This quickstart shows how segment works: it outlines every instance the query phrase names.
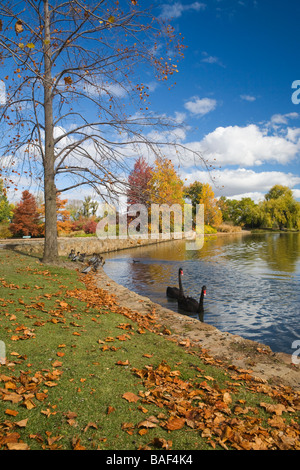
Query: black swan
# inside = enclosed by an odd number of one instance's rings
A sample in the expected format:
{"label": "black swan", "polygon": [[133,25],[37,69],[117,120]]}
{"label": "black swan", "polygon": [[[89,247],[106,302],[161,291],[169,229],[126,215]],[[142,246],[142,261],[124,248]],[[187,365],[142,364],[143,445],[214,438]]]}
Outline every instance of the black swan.
{"label": "black swan", "polygon": [[179,288],[175,287],[167,287],[166,292],[167,297],[175,299],[178,299],[181,292],[182,297],[183,295],[183,290],[182,286],[181,277],[183,275],[183,271],[182,268],[179,268],[178,275]]}
{"label": "black swan", "polygon": [[200,298],[199,302],[198,302],[194,299],[190,297],[187,297],[183,295],[178,297],[178,308],[187,312],[191,312],[202,313],[203,311],[203,303],[204,297],[206,294],[206,286],[203,286],[201,291]]}

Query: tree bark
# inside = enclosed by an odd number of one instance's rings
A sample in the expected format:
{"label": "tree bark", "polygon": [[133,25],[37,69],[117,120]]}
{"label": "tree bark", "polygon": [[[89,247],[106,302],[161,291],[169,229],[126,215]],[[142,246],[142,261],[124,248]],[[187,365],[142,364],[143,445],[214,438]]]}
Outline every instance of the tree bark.
{"label": "tree bark", "polygon": [[53,123],[53,105],[52,82],[52,69],[51,48],[50,17],[48,0],[44,0],[44,18],[45,22],[44,49],[44,108],[45,130],[44,170],[44,188],[45,210],[45,236],[43,262],[48,263],[54,263],[58,262],[57,222],[56,201],[55,171],[54,167],[55,163],[54,152]]}

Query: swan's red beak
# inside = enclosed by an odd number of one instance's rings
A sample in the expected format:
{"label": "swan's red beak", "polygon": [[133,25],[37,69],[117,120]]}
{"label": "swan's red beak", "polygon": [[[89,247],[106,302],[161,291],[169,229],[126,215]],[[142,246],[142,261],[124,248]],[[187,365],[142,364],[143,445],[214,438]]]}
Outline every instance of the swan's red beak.
{"label": "swan's red beak", "polygon": [[203,291],[204,296],[206,296],[206,290]]}

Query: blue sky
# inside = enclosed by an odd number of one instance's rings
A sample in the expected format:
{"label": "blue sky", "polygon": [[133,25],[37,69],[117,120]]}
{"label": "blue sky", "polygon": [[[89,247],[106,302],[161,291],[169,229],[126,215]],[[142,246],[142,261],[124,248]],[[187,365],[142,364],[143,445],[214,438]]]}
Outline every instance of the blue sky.
{"label": "blue sky", "polygon": [[[170,79],[170,84],[177,83],[168,90],[169,84],[156,83],[149,77],[151,112],[168,115],[189,126],[177,134],[177,142],[202,153],[203,157],[215,165],[210,173],[201,166],[195,167],[193,161],[173,161],[186,185],[196,180],[212,184],[215,195],[237,198],[248,196],[258,202],[273,185],[282,184],[291,187],[295,196],[300,201],[300,104],[300,90],[299,45],[300,2],[293,0],[287,2],[266,0],[193,0],[163,1],[154,0],[154,12],[172,24],[184,37],[184,43],[187,47],[184,59],[178,63],[178,72]],[[85,187],[78,191],[65,192],[64,196],[70,199],[82,199],[92,191]],[[148,7],[153,1],[139,0],[137,6]],[[292,88],[292,83],[298,80],[297,90]],[[17,198],[23,188],[19,187],[19,191],[14,193]],[[299,99],[292,101],[293,92]]]}
{"label": "blue sky", "polygon": [[[300,201],[300,106],[292,102],[292,95],[298,91],[292,88],[292,82],[300,80],[299,59],[299,37],[300,3],[293,0],[287,2],[266,0],[213,0],[197,2],[183,0],[160,3],[158,10],[165,18],[173,17],[172,25],[184,35],[186,45],[185,58],[179,65],[179,72],[176,76],[176,86],[168,92],[158,87],[150,98],[157,111],[181,115],[192,128],[186,134],[183,142],[202,151],[204,157],[216,163],[211,175],[216,178],[215,195],[240,198],[248,195],[257,201],[275,184],[284,184],[293,189],[295,197]],[[202,169],[191,167],[180,168],[180,174],[188,183],[197,180],[210,183],[209,175]]]}

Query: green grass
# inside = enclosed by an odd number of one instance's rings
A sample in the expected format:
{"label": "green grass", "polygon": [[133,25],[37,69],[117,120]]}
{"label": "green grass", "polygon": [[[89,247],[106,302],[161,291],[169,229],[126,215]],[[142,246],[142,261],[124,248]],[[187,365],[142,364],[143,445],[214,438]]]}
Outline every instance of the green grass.
{"label": "green grass", "polygon": [[[258,418],[264,427],[271,415],[258,405],[262,402],[278,403],[267,395],[249,390],[249,384],[232,380],[230,370],[210,364],[196,350],[184,348],[158,331],[145,330],[141,333],[137,322],[120,313],[117,308],[108,308],[100,303],[88,306],[86,300],[69,295],[69,291],[86,292],[86,286],[79,280],[77,272],[60,267],[44,266],[36,258],[9,251],[0,250],[0,340],[5,342],[7,364],[0,367],[0,449],[7,449],[7,435],[18,433],[18,442],[24,442],[32,449],[72,449],[78,444],[86,449],[129,450],[152,447],[154,437],[172,442],[172,450],[212,449],[212,441],[217,449],[221,447],[218,442],[219,436],[202,437],[204,431],[186,425],[177,430],[169,431],[162,426],[172,415],[177,416],[177,407],[183,395],[170,399],[169,385],[175,387],[174,377],[167,377],[156,383],[157,387],[164,387],[164,399],[153,398],[152,389],[134,370],[155,370],[164,360],[172,370],[178,371],[181,385],[187,383],[200,393],[194,403],[201,408],[201,396],[214,411],[213,418],[226,419],[228,425],[234,417],[232,411],[236,405],[249,407],[248,417]],[[8,382],[3,376],[10,377],[15,388],[10,391],[22,394],[22,401],[15,403],[3,400]],[[212,398],[216,392],[220,396],[227,391],[231,396],[230,411],[216,410],[219,398]],[[145,435],[137,425],[151,416],[156,416],[165,415],[154,428],[146,428]],[[122,396],[129,391],[140,397],[137,402],[129,402]],[[26,427],[19,427],[16,423],[28,418]],[[33,406],[30,410],[24,405],[27,398]],[[16,416],[7,415],[7,409],[17,412]],[[43,401],[37,400],[37,393],[43,393]],[[212,428],[209,418],[206,425]],[[211,390],[204,388],[204,381]],[[149,403],[149,393],[153,400]]]}

